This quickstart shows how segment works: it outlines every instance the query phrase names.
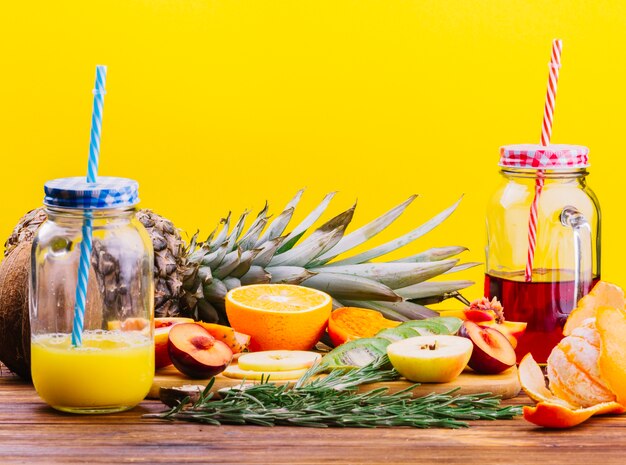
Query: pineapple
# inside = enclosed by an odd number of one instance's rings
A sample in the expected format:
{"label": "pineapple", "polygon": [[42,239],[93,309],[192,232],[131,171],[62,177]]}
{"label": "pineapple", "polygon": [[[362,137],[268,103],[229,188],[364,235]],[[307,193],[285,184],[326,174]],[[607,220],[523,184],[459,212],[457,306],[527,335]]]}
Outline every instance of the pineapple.
{"label": "pineapple", "polygon": [[[357,306],[378,310],[388,318],[401,321],[438,315],[424,306],[458,296],[458,291],[472,285],[472,281],[429,281],[437,276],[469,268],[477,263],[459,264],[455,256],[467,249],[457,246],[434,248],[402,259],[386,262],[371,261],[412,242],[430,231],[446,219],[458,206],[458,202],[407,234],[361,253],[343,258],[345,253],[362,244],[383,230],[399,217],[415,198],[414,196],[359,229],[346,233],[355,211],[354,206],[333,218],[304,237],[311,227],[322,215],[333,198],[335,193],[327,194],[322,202],[289,232],[285,232],[303,193],[301,189],[274,220],[270,221],[267,202],[248,228],[244,227],[249,212],[243,212],[232,228],[230,213],[204,242],[199,242],[196,234],[187,246],[172,222],[149,210],[140,210],[136,217],[147,229],[152,239],[155,253],[155,312],[157,316],[185,316],[204,321],[228,324],[224,308],[224,297],[229,290],[238,286],[261,283],[299,284],[325,291],[333,297],[334,306]],[[14,246],[26,229],[31,236],[36,227],[32,218],[41,216],[30,212],[18,225],[6,246]],[[98,261],[93,262],[97,275],[102,279]]]}

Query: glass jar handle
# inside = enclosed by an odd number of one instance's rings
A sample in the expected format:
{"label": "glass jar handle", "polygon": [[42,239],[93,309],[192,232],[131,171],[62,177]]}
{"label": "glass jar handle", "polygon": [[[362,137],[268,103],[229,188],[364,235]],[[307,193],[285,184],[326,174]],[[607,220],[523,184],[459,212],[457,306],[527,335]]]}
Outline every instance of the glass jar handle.
{"label": "glass jar handle", "polygon": [[574,301],[574,306],[582,298],[591,285],[593,272],[591,264],[592,254],[592,237],[591,226],[584,216],[579,210],[572,206],[566,206],[561,213],[560,218],[562,225],[572,229],[574,237],[574,262],[575,266]]}

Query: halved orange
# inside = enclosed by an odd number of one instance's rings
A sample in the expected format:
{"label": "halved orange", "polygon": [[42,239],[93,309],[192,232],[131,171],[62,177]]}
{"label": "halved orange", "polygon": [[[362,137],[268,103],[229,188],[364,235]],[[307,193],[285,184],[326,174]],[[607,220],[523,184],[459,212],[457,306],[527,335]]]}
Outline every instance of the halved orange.
{"label": "halved orange", "polygon": [[321,291],[301,286],[282,284],[260,284],[236,288],[228,292],[225,301],[226,312],[231,326],[237,331],[251,336],[250,351],[267,350],[309,350],[317,343],[325,330],[332,308],[332,301],[329,295]]}

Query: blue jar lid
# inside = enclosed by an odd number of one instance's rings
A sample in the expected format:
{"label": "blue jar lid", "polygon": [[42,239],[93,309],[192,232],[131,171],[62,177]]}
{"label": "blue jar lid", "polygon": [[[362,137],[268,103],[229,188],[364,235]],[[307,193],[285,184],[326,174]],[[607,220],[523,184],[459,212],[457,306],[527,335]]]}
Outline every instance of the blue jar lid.
{"label": "blue jar lid", "polygon": [[138,183],[132,179],[113,177],[98,177],[97,183],[88,183],[85,177],[72,177],[55,179],[45,183],[44,188],[45,195],[44,206],[81,209],[101,209],[127,207],[131,207],[139,203],[138,190]]}

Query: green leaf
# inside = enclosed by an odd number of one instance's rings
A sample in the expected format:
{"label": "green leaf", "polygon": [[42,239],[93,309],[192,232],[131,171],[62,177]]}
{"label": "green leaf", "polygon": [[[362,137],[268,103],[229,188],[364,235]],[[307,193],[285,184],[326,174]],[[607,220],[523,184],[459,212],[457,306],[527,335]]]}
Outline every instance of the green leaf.
{"label": "green leaf", "polygon": [[423,282],[395,290],[397,294],[408,300],[438,296],[464,289],[474,284],[474,281],[462,280],[457,281],[425,282]]}
{"label": "green leaf", "polygon": [[331,192],[325,196],[321,203],[305,217],[303,221],[295,227],[291,233],[287,235],[283,244],[278,252],[282,253],[292,248],[302,236],[320,217],[325,211],[333,197],[335,196],[336,192]]}
{"label": "green leaf", "polygon": [[265,271],[263,267],[253,265],[245,275],[240,278],[241,284],[244,285],[261,284],[265,284],[269,283],[271,278],[270,274]]}
{"label": "green leaf", "polygon": [[303,282],[304,286],[311,287],[325,292],[340,300],[371,300],[395,302],[402,299],[387,286],[373,280],[356,276],[323,272],[316,275]]}
{"label": "green leaf", "polygon": [[335,262],[334,265],[342,265],[364,263],[380,256],[385,255],[398,249],[414,241],[432,230],[450,216],[458,206],[461,200],[460,199],[448,208],[414,230],[396,239],[357,255]]}
{"label": "green leaf", "polygon": [[329,273],[347,274],[351,275],[364,277],[381,283],[393,289],[401,288],[424,281],[439,275],[452,268],[459,260],[445,260],[445,261],[418,263],[371,263],[348,265],[332,265],[316,268],[310,268],[311,271]]}
{"label": "green leaf", "polygon": [[212,252],[219,248],[223,244],[226,239],[228,235],[228,231],[230,226],[231,212],[229,212],[226,218],[224,218],[220,221],[223,225],[223,226],[219,233],[214,242],[211,243],[210,251]]}
{"label": "green leaf", "polygon": [[302,267],[292,266],[278,266],[276,267],[267,267],[266,270],[271,276],[271,283],[275,283],[299,285],[304,281],[316,274]]}
{"label": "green leaf", "polygon": [[292,249],[274,256],[269,264],[273,266],[286,265],[291,266],[306,266],[311,260],[331,247],[339,241],[343,235],[352,218],[355,206],[338,215],[317,229],[301,243]]}
{"label": "green leaf", "polygon": [[259,252],[252,262],[253,265],[264,267],[268,265],[275,254],[277,249],[279,248],[284,239],[283,237],[279,237],[264,243],[258,248]]}
{"label": "green leaf", "polygon": [[450,258],[468,250],[466,247],[454,246],[446,247],[432,248],[412,256],[391,261],[395,263],[410,263],[421,262],[438,261]]}
{"label": "green leaf", "polygon": [[407,200],[371,222],[343,237],[335,246],[325,253],[317,258],[311,265],[313,267],[323,265],[337,256],[364,243],[385,229],[397,219],[406,209],[417,196],[412,194]]}
{"label": "green leaf", "polygon": [[282,212],[276,219],[272,221],[270,225],[266,231],[256,242],[256,246],[259,246],[269,241],[281,236],[291,219],[295,210],[292,206]]}
{"label": "green leaf", "polygon": [[213,269],[212,272],[213,277],[221,280],[230,274],[239,265],[241,256],[241,249],[237,249],[227,254],[217,268]]}

